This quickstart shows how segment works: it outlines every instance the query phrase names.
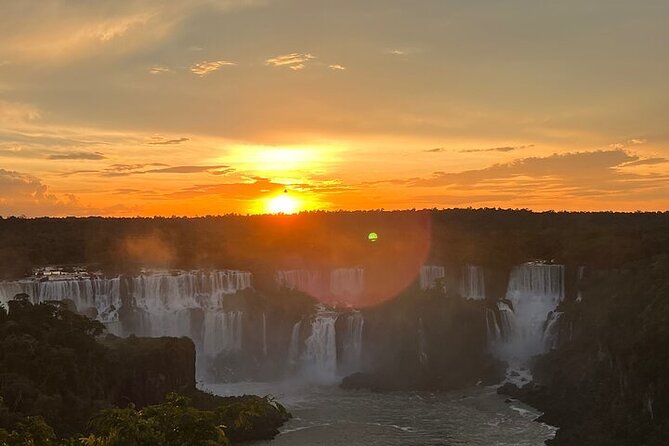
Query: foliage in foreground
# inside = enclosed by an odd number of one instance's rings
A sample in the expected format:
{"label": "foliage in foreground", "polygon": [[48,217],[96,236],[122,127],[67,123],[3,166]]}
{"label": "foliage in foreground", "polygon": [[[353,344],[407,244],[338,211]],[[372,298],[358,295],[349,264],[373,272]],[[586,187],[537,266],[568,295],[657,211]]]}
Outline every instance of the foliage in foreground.
{"label": "foliage in foreground", "polygon": [[196,390],[194,384],[194,347],[188,339],[158,338],[105,339],[102,344],[97,337],[103,329],[100,324],[68,310],[65,303],[30,303],[25,296],[19,296],[8,304],[8,310],[0,306],[0,446],[182,446],[186,445],[203,446],[227,445],[231,442],[274,438],[279,428],[290,416],[284,407],[269,397],[247,396],[222,398]]}

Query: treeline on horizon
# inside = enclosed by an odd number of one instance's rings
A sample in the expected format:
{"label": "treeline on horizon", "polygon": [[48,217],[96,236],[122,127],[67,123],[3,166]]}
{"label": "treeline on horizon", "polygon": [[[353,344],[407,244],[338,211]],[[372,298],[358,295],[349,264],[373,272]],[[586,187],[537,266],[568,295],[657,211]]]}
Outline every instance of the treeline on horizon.
{"label": "treeline on horizon", "polygon": [[[224,268],[250,270],[258,277],[269,276],[275,268],[339,267],[364,264],[378,258],[419,256],[421,262],[452,266],[472,264],[501,269],[532,259],[543,259],[571,265],[584,265],[600,268],[614,268],[629,262],[669,251],[669,212],[534,212],[527,210],[477,209],[438,210],[306,212],[294,215],[235,215],[196,217],[132,217],[0,218],[0,278],[8,279],[29,276],[35,266],[90,264],[109,274],[132,273],[143,267],[190,269]],[[366,237],[371,231],[379,234],[378,242],[370,242]]]}

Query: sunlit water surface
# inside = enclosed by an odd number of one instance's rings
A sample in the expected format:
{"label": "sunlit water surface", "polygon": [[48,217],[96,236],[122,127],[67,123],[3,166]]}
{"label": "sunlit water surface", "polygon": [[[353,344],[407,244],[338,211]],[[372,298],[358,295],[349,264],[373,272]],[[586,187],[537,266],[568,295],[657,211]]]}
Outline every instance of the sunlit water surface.
{"label": "sunlit water surface", "polygon": [[284,425],[279,436],[270,442],[262,442],[257,444],[302,446],[357,445],[371,446],[378,445],[479,445],[538,446],[543,445],[545,440],[554,436],[555,428],[533,421],[539,414],[536,410],[519,402],[505,403],[505,398],[496,394],[494,387],[477,388],[445,393],[419,392],[400,392],[374,393],[366,391],[344,391],[335,386],[327,387],[309,386],[296,383],[239,383],[235,384],[206,384],[201,387],[222,396],[246,394],[273,395],[286,406],[294,418]]}

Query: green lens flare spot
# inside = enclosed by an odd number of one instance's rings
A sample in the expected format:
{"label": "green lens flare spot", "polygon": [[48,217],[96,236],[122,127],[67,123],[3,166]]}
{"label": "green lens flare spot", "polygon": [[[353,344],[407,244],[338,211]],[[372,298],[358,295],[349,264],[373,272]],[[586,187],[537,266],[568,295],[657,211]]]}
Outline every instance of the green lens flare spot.
{"label": "green lens flare spot", "polygon": [[370,232],[368,235],[368,240],[371,242],[375,242],[377,241],[379,236],[378,235],[376,232]]}

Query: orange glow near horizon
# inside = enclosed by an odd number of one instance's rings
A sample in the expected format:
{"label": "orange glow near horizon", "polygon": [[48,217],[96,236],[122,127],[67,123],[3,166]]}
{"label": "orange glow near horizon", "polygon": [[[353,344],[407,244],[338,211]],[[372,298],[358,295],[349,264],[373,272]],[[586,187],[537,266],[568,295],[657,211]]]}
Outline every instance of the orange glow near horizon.
{"label": "orange glow near horizon", "polygon": [[267,202],[266,207],[267,212],[274,214],[293,214],[301,210],[301,205],[300,201],[284,192],[280,195],[276,196],[272,198]]}

